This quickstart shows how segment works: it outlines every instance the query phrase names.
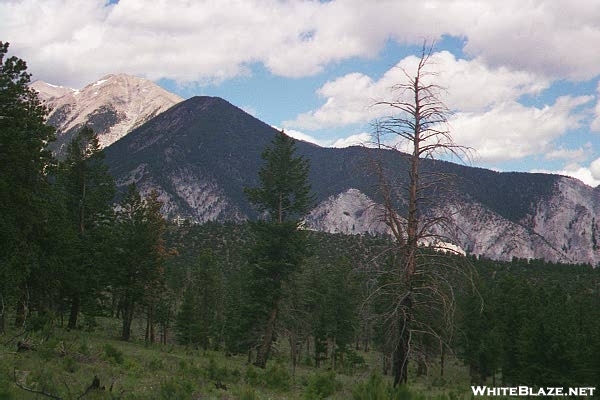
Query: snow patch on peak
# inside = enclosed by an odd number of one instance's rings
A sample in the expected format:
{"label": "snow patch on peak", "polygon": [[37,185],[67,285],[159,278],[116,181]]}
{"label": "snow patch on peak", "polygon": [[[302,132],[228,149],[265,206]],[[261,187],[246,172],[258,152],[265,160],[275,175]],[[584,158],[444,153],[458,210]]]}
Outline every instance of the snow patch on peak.
{"label": "snow patch on peak", "polygon": [[38,80],[30,84],[30,87],[38,93],[40,100],[45,101],[49,101],[53,99],[72,94],[74,91],[74,89],[62,86],[56,85],[51,84],[43,81]]}

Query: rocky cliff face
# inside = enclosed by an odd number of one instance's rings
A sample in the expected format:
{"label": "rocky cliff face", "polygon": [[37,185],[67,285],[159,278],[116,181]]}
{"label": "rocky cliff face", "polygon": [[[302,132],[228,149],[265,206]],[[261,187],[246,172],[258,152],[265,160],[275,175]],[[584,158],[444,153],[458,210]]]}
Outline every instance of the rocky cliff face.
{"label": "rocky cliff face", "polygon": [[[430,215],[443,215],[447,217],[452,228],[437,226],[431,232],[452,243],[467,253],[499,260],[510,260],[514,257],[530,259],[534,258],[569,263],[590,263],[596,266],[600,261],[600,226],[598,221],[600,208],[600,192],[573,178],[560,176],[550,195],[542,199],[532,207],[532,212],[520,221],[511,221],[501,216],[482,204],[468,199],[462,199],[460,203],[442,204],[430,211]],[[352,189],[337,196],[333,196],[318,205],[307,217],[307,226],[311,229],[350,234],[387,234],[388,228],[379,221],[381,207],[358,190]]]}
{"label": "rocky cliff face", "polygon": [[600,240],[598,219],[600,208],[600,197],[598,189],[594,189],[573,178],[562,177],[557,183],[552,196],[545,198],[535,206],[535,212],[528,218],[524,219],[522,223],[541,235],[558,250],[562,252],[570,260],[578,262],[589,262],[596,266],[600,261]]}
{"label": "rocky cliff face", "polygon": [[373,235],[384,234],[389,234],[389,228],[380,220],[383,213],[383,208],[357,189],[352,188],[337,195],[331,196],[326,200],[317,205],[309,214],[305,220],[306,227],[310,229],[332,233],[355,234],[369,234]]}
{"label": "rocky cliff face", "polygon": [[115,142],[132,130],[181,101],[180,97],[165,90],[148,80],[124,74],[107,75],[107,76],[78,90],[53,85],[40,81],[33,82],[31,87],[39,93],[39,97],[46,103],[51,110],[48,120],[49,124],[57,128],[57,139],[55,151],[60,154],[75,132],[86,124],[93,128],[98,135],[101,146],[105,147]]}

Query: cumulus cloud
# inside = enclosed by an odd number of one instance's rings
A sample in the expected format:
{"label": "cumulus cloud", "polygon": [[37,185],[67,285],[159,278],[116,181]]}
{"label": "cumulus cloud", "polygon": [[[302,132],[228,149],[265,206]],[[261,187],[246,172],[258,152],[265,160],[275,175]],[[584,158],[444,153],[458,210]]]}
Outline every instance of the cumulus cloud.
{"label": "cumulus cloud", "polygon": [[347,137],[338,139],[333,142],[330,147],[340,148],[354,146],[364,146],[371,147],[374,145],[372,137],[370,133],[363,132],[357,134],[351,135]]}
{"label": "cumulus cloud", "polygon": [[589,142],[583,147],[574,149],[570,149],[559,147],[553,150],[547,151],[544,156],[546,160],[565,160],[571,163],[574,162],[581,162],[586,160],[590,155],[592,150],[592,146]]}
{"label": "cumulus cloud", "polygon": [[566,78],[574,80],[585,80],[590,79],[599,74],[599,55],[590,50],[590,44],[600,42],[600,9],[594,0],[580,0],[576,1],[564,0],[547,1],[537,0],[526,2],[518,0],[508,0],[501,3],[496,1],[484,2],[477,13],[477,17],[470,26],[465,26],[465,34],[468,38],[465,51],[475,56],[480,56],[492,65],[505,65],[510,64],[522,69],[534,71],[556,78]]}
{"label": "cumulus cloud", "polygon": [[597,99],[596,106],[595,106],[593,119],[590,125],[590,129],[595,132],[600,133],[600,82],[599,82],[597,90]]}
{"label": "cumulus cloud", "polygon": [[[372,138],[370,133],[363,132],[351,135],[347,137],[327,140],[320,140],[311,135],[304,132],[292,129],[284,129],[285,133],[292,138],[310,143],[323,147],[328,147],[341,148],[353,146],[373,146]],[[279,130],[283,129],[273,125],[275,129]]]}
{"label": "cumulus cloud", "polygon": [[[584,156],[576,151],[556,148],[554,140],[581,123],[580,106],[590,104],[590,97],[565,97],[548,106],[527,107],[517,102],[522,95],[537,96],[556,80],[587,81],[600,75],[600,52],[592,51],[600,40],[600,8],[595,0],[487,0],[382,0],[378,1],[344,0],[322,1],[236,0],[209,1],[155,0],[150,8],[144,0],[121,0],[114,4],[101,0],[0,0],[0,39],[11,42],[11,52],[27,60],[34,78],[66,86],[80,87],[108,73],[125,72],[156,80],[166,78],[182,83],[217,83],[234,77],[251,75],[256,64],[262,64],[273,74],[286,77],[303,77],[320,73],[330,66],[351,59],[376,57],[388,41],[420,46],[424,38],[435,40],[447,35],[462,38],[467,59],[461,59],[448,52],[437,52],[434,57],[439,83],[448,89],[443,100],[456,113],[451,121],[455,141],[477,148],[482,159],[500,161],[547,151],[550,157],[580,162]],[[301,131],[362,124],[388,113],[372,104],[395,95],[388,90],[404,76],[402,70],[413,68],[417,58],[408,56],[378,78],[361,73],[348,74],[326,83],[318,90],[324,105],[281,124],[292,129],[298,138],[323,145],[339,145],[360,140],[363,134],[323,143]],[[600,104],[598,100],[591,129],[600,132]]]}
{"label": "cumulus cloud", "polygon": [[[300,131],[292,129],[284,129],[285,134],[295,139],[299,140],[318,145],[324,147],[328,144],[310,135]],[[275,126],[272,127],[278,130],[282,130],[282,128]]]}
{"label": "cumulus cloud", "polygon": [[600,73],[600,53],[591,50],[600,40],[600,10],[595,0],[521,1],[517,0],[461,1],[457,0],[361,1],[355,0],[284,2],[276,0],[214,1],[156,0],[151,7],[143,0],[121,0],[115,4],[107,4],[105,0],[13,0],[0,2],[0,37],[13,43],[13,50],[29,61],[38,77],[60,84],[79,86],[109,72],[125,72],[145,76],[152,79],[167,78],[181,81],[212,82],[250,73],[253,63],[262,63],[274,74],[290,77],[306,76],[320,72],[328,65],[355,57],[375,57],[389,39],[405,44],[419,44],[424,38],[439,39],[445,34],[465,38],[465,52],[495,67],[510,65],[539,75],[572,79],[590,79]]}
{"label": "cumulus cloud", "polygon": [[536,172],[554,174],[569,176],[578,179],[587,185],[593,187],[600,185],[600,159],[596,159],[587,167],[583,166],[578,163],[573,163],[567,164],[562,170],[553,170],[539,169],[531,172]]}
{"label": "cumulus cloud", "polygon": [[458,113],[451,118],[450,122],[453,138],[457,143],[474,148],[480,160],[490,162],[514,160],[536,154],[556,151],[553,142],[568,131],[579,127],[583,118],[582,114],[577,112],[577,108],[590,102],[593,98],[589,96],[583,96],[575,97],[565,96],[557,99],[554,104],[539,108],[535,107],[526,107],[514,101],[506,102],[498,105],[486,112],[480,113]]}
{"label": "cumulus cloud", "polygon": [[[511,70],[505,67],[491,69],[478,60],[470,60],[458,59],[447,51],[433,53],[430,73],[436,71],[435,83],[446,89],[440,92],[440,99],[451,109],[467,112],[485,110],[494,105],[515,99],[524,94],[536,95],[549,86],[549,82],[544,78],[531,73]],[[285,123],[304,129],[321,129],[327,127],[342,126],[354,123],[363,123],[388,114],[389,107],[373,106],[379,101],[388,101],[395,100],[397,95],[391,88],[400,82],[406,82],[405,73],[413,74],[419,59],[414,56],[408,56],[390,69],[377,81],[362,73],[351,73],[324,84],[317,92],[319,96],[325,99],[325,103],[318,109],[300,114],[295,120]]]}

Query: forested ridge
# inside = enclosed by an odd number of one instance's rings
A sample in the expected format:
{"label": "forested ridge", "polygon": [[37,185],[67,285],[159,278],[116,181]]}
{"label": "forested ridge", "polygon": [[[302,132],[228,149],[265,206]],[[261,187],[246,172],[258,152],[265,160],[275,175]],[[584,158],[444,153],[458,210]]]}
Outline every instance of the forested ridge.
{"label": "forested ridge", "polygon": [[0,218],[0,398],[204,398],[349,398],[360,399],[469,397],[469,383],[541,386],[596,386],[600,381],[600,269],[587,265],[559,265],[537,260],[497,261],[460,256],[421,246],[416,251],[409,290],[425,294],[409,298],[412,330],[410,361],[401,385],[392,388],[390,376],[398,373],[397,344],[389,340],[390,310],[408,299],[392,289],[405,283],[396,275],[403,250],[389,237],[332,235],[303,229],[301,218],[314,198],[307,180],[310,164],[295,152],[294,141],[280,132],[265,150],[257,186],[248,187],[244,194],[265,218],[241,224],[174,224],[163,219],[158,192],[142,196],[133,183],[122,193],[117,193],[94,132],[87,127],[78,132],[59,161],[46,148],[53,140],[53,130],[44,123],[47,111],[30,88],[24,61],[7,55],[8,44],[0,43],[0,155],[2,208]]}

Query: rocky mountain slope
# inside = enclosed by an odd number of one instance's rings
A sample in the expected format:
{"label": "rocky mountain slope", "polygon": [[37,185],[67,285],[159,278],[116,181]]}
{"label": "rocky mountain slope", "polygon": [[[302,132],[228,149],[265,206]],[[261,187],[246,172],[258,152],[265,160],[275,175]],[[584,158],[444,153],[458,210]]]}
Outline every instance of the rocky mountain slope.
{"label": "rocky mountain slope", "polygon": [[[106,149],[107,161],[120,186],[136,181],[143,192],[157,189],[166,205],[164,211],[168,218],[185,218],[195,222],[216,221],[239,221],[257,216],[243,195],[243,187],[258,185],[257,172],[261,165],[260,154],[276,133],[274,129],[220,98],[208,97],[195,97],[180,103],[144,124]],[[553,261],[598,263],[600,259],[597,214],[600,207],[600,197],[597,191],[572,178],[545,174],[503,173],[438,161],[425,160],[423,164],[425,171],[441,172],[452,177],[452,194],[435,195],[427,213],[441,212],[452,220],[454,228],[450,230],[438,227],[438,232],[469,253],[504,260],[514,258],[542,258]],[[317,196],[315,207],[307,217],[305,226],[310,229],[353,234],[387,232],[387,227],[379,221],[380,207],[377,200],[376,181],[369,166],[372,160],[380,159],[390,167],[391,178],[400,185],[406,177],[406,154],[355,147],[340,149],[324,148],[304,142],[297,142],[298,153],[307,157],[311,164],[311,184]]]}
{"label": "rocky mountain slope", "polygon": [[41,81],[33,82],[31,87],[39,93],[39,97],[52,109],[47,122],[57,128],[57,139],[54,150],[60,155],[65,145],[72,138],[73,134],[85,124],[91,126],[98,134],[101,146],[105,147],[113,143],[137,127],[181,101],[180,97],[165,90],[148,80],[124,74],[106,75],[96,82],[90,84],[79,90],[52,85]]}
{"label": "rocky mountain slope", "polygon": [[[144,193],[157,189],[165,205],[163,210],[168,219],[184,218],[194,222],[217,221],[240,221],[257,216],[243,194],[244,187],[257,185],[257,172],[261,165],[260,154],[276,133],[274,129],[220,98],[197,97],[184,101],[147,80],[125,75],[109,75],[79,90],[55,86],[38,81],[32,85],[52,109],[49,122],[58,128],[57,154],[83,124],[89,124],[98,132],[103,146],[108,146],[106,159],[120,187],[135,181]],[[600,239],[599,235],[600,189],[591,188],[572,178],[545,174],[503,173],[438,161],[427,160],[422,164],[425,171],[441,172],[450,176],[453,190],[443,195],[432,195],[432,203],[426,213],[444,213],[452,222],[453,229],[438,226],[433,230],[469,253],[504,260],[514,258],[542,258],[554,261],[600,263]],[[373,160],[382,160],[389,168],[390,178],[400,186],[406,178],[407,155],[386,151],[353,147],[342,149],[325,148],[298,141],[298,152],[308,158],[311,164],[310,180],[317,197],[316,205],[306,218],[305,227],[335,233],[362,234],[385,234],[388,228],[380,221],[381,207],[378,203],[375,177],[370,166]],[[403,204],[399,201],[398,210],[402,213]]]}

